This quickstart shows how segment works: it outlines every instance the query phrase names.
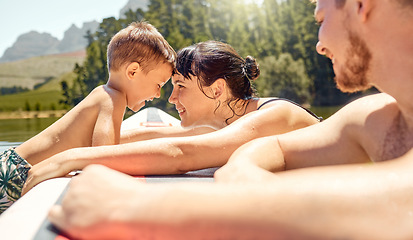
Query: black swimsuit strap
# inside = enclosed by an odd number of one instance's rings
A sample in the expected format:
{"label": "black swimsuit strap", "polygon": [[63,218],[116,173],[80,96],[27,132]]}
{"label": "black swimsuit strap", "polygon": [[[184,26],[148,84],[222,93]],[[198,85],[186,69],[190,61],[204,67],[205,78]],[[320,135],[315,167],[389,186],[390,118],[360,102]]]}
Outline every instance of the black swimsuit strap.
{"label": "black swimsuit strap", "polygon": [[281,100],[289,102],[300,107],[306,111],[311,115],[313,116],[321,122],[323,119],[323,118],[318,116],[314,113],[308,109],[293,101],[285,98],[273,98],[275,99],[271,99],[266,101],[260,105],[257,109],[258,110],[262,107],[268,103],[279,100]]}

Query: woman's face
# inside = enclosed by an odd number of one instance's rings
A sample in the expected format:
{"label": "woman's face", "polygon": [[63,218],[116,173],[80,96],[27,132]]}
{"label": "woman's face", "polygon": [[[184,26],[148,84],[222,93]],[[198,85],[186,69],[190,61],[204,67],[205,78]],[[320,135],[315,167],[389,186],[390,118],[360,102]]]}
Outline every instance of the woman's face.
{"label": "woman's face", "polygon": [[[184,127],[207,126],[213,126],[214,121],[216,121],[214,112],[217,106],[215,100],[207,97],[200,89],[198,85],[198,81],[197,77],[192,77],[189,79],[184,78],[181,74],[176,74],[172,76],[173,91],[169,99],[169,102],[175,105],[181,119],[181,126]],[[209,95],[210,88],[204,87],[204,92]]]}

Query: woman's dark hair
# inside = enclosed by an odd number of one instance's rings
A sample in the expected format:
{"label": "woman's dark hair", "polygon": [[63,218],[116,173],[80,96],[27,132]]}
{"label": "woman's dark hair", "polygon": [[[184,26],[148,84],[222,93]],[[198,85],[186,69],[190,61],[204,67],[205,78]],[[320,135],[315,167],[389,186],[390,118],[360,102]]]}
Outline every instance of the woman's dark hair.
{"label": "woman's dark hair", "polygon": [[[178,72],[188,79],[192,76],[198,77],[198,84],[202,92],[203,91],[202,87],[207,87],[212,85],[216,80],[221,78],[225,80],[227,85],[231,92],[233,98],[228,100],[227,105],[231,108],[233,115],[237,115],[230,104],[232,102],[236,103],[241,100],[247,100],[256,96],[256,91],[250,83],[259,77],[260,73],[259,66],[254,58],[249,56],[244,59],[228,44],[217,41],[206,41],[184,48],[177,53],[177,63],[176,68]],[[208,98],[209,96],[205,92],[204,93]]]}

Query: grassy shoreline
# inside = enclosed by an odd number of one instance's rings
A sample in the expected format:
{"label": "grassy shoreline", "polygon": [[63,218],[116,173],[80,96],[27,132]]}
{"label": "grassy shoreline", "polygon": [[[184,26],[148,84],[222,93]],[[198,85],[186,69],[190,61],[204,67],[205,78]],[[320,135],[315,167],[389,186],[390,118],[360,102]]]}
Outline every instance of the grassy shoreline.
{"label": "grassy shoreline", "polygon": [[0,112],[0,120],[3,119],[21,119],[40,118],[60,117],[61,117],[68,111],[66,110],[49,110],[45,111],[24,111],[4,112]]}

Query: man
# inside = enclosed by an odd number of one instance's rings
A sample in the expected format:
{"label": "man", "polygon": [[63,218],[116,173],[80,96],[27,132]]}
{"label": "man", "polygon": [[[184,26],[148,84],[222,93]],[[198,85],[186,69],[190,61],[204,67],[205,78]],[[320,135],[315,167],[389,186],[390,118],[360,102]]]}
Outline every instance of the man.
{"label": "man", "polygon": [[[60,228],[75,237],[134,237],[151,235],[159,238],[248,239],[413,239],[413,151],[408,151],[413,145],[413,94],[413,40],[413,2],[406,0],[318,0],[315,19],[321,24],[317,50],[333,60],[338,87],[345,91],[361,90],[373,85],[385,93],[362,98],[350,104],[322,123],[278,137],[268,137],[250,142],[235,152],[228,165],[217,173],[217,181],[248,179],[248,184],[217,184],[195,185],[189,184],[148,186],[139,184],[129,177],[100,166],[90,166],[73,182],[61,206],[55,206],[50,213],[50,219]],[[308,168],[275,174],[269,173],[280,168],[293,169],[314,166],[348,164],[347,165]],[[125,235],[109,235],[112,231]],[[364,164],[372,161],[376,164]],[[97,201],[103,205],[96,206]]]}
{"label": "man", "polygon": [[[386,1],[379,3],[372,1],[354,1],[358,11],[351,11],[352,1],[336,0],[332,1],[319,1],[315,13],[316,20],[320,23],[319,40],[316,51],[332,59],[337,85],[342,91],[351,92],[363,90],[373,86],[385,93],[373,95],[359,99],[351,103],[322,123],[317,125],[277,137],[269,137],[249,143],[248,152],[252,146],[260,149],[255,157],[243,158],[233,162],[216,175],[226,177],[225,171],[232,171],[230,165],[234,165],[254,161],[268,170],[283,168],[287,170],[298,168],[323,165],[375,162],[379,162],[400,157],[413,147],[413,96],[411,92],[413,88],[412,59],[410,54],[413,50],[413,42],[406,40],[411,39],[413,31],[413,2],[400,0]],[[393,12],[382,8],[389,3]],[[232,173],[231,178],[238,178]],[[277,148],[280,153],[275,155]]]}

